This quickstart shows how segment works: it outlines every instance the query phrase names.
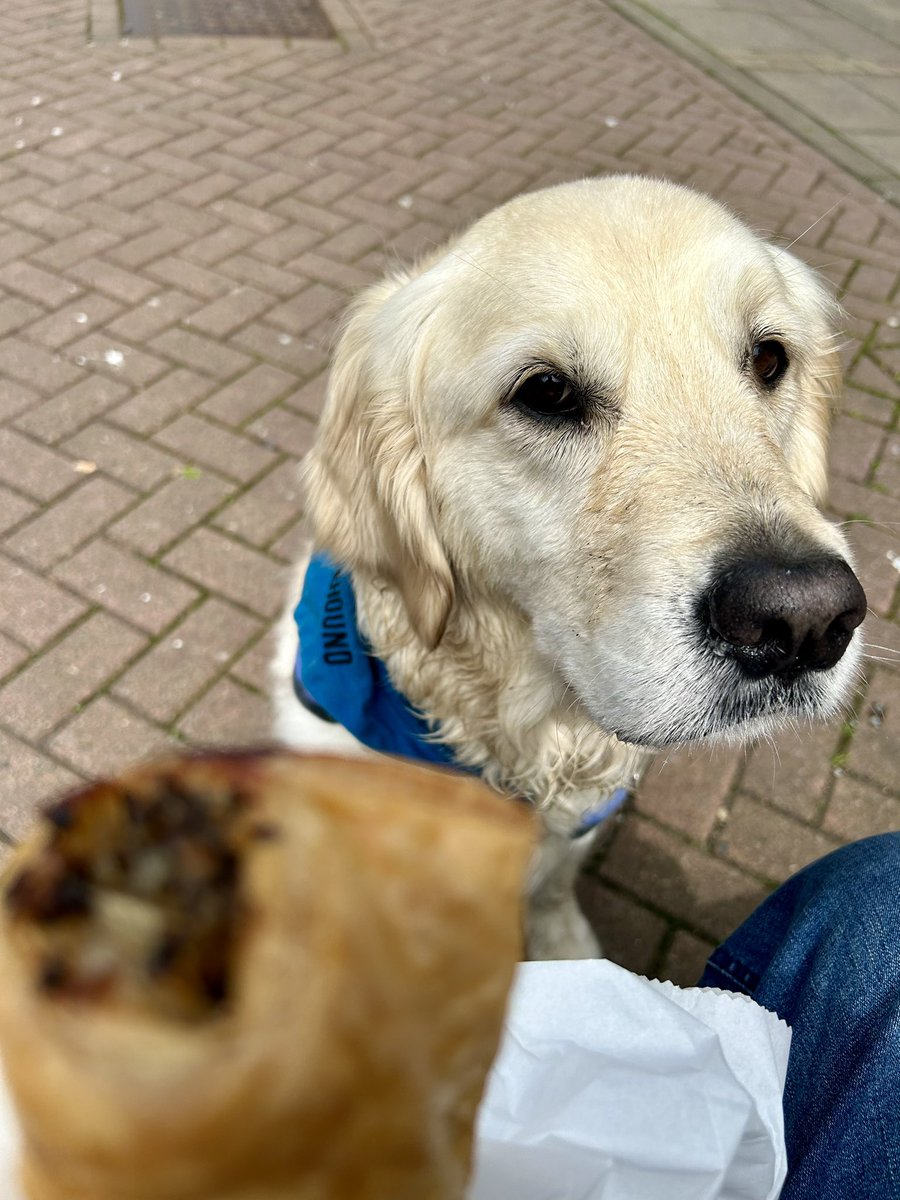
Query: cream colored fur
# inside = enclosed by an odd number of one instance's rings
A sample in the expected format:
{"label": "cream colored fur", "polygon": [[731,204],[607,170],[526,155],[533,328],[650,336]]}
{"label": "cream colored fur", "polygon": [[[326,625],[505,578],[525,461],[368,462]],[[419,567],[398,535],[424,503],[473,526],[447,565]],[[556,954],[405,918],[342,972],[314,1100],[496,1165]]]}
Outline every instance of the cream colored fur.
{"label": "cream colored fur", "polygon": [[[742,740],[794,719],[827,715],[841,704],[858,665],[857,638],[840,664],[811,681],[802,698],[785,707],[764,682],[746,689],[747,717],[735,721],[728,706],[744,685],[697,650],[691,609],[725,546],[758,536],[789,546],[800,541],[846,557],[845,539],[816,509],[824,494],[827,411],[840,379],[833,339],[836,307],[812,272],[793,256],[767,245],[715,202],[675,185],[633,177],[611,177],[522,196],[485,217],[445,250],[365,291],[351,312],[336,352],[319,438],[307,462],[309,509],[316,543],[352,571],[361,626],[401,692],[432,721],[441,739],[498,790],[528,795],[542,812],[549,836],[531,887],[530,951],[539,957],[574,956],[596,951],[570,889],[585,842],[569,843],[569,831],[616,786],[633,784],[653,747],[712,738]],[[596,393],[598,414],[590,428],[573,434],[541,430],[507,400],[518,374],[536,361],[576,375]],[[297,745],[339,736],[296,705],[288,685],[296,636],[286,618],[276,676],[279,734]],[[791,367],[776,393],[760,394],[742,363],[749,342],[774,330],[789,348]]]}

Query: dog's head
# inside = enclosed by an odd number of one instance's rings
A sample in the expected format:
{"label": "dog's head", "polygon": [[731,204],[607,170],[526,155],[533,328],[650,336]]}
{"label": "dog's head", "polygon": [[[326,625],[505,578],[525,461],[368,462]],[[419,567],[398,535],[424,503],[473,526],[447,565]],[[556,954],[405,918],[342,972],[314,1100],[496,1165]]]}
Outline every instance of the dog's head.
{"label": "dog's head", "polygon": [[825,716],[841,705],[857,667],[865,597],[848,564],[845,539],[816,509],[824,491],[827,412],[841,375],[834,339],[836,306],[811,270],[785,251],[769,246],[713,201],[673,184],[615,176],[523,196],[490,214],[429,263],[368,290],[354,310],[338,347],[320,437],[311,459],[311,508],[319,539],[345,564],[398,588],[418,637],[436,646],[460,596],[513,603],[530,623],[537,646],[601,728],[650,746],[709,737],[744,737],[796,716]]}

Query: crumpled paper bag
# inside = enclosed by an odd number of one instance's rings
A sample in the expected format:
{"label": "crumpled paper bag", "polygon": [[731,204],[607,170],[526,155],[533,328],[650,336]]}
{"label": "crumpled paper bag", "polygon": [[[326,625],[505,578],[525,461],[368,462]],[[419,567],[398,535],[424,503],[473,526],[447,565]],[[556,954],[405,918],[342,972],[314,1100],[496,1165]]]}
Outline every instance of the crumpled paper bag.
{"label": "crumpled paper bag", "polygon": [[510,999],[505,1033],[481,1107],[477,1129],[476,1164],[469,1200],[777,1200],[786,1174],[782,1098],[791,1035],[788,1025],[746,997],[713,989],[686,989],[644,979],[606,961],[526,963],[520,967]]}

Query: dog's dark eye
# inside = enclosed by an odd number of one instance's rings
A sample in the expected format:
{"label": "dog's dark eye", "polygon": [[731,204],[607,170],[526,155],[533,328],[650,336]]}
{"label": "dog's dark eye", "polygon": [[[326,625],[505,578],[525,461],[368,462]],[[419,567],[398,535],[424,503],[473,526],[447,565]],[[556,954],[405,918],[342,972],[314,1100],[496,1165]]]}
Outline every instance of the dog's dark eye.
{"label": "dog's dark eye", "polygon": [[546,371],[529,377],[515,389],[510,402],[528,415],[541,419],[570,420],[581,419],[583,414],[579,395],[567,378],[556,371]]}
{"label": "dog's dark eye", "polygon": [[788,357],[784,346],[776,340],[764,340],[755,343],[752,348],[751,355],[751,364],[754,375],[761,385],[768,389],[774,388],[786,371],[788,364]]}

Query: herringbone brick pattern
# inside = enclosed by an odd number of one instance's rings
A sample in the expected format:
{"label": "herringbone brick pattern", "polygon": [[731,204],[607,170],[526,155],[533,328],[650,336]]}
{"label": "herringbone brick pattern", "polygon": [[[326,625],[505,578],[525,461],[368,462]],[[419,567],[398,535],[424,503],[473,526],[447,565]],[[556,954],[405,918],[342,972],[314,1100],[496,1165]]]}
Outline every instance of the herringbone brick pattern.
{"label": "herringbone brick pattern", "polygon": [[267,733],[264,664],[302,519],[293,466],[310,442],[335,320],[350,294],[396,260],[428,250],[459,226],[522,189],[623,168],[674,177],[714,193],[774,237],[790,240],[839,287],[849,314],[848,387],[835,444],[833,508],[851,527],[872,605],[872,671],[853,720],[770,748],[685,757],[655,767],[586,894],[613,955],[632,966],[689,980],[707,948],[779,878],[840,841],[900,824],[898,647],[897,588],[900,565],[900,435],[898,427],[900,215],[828,162],[594,0],[513,2],[360,0],[356,12],[370,46],[346,52],[338,42],[185,41],[87,44],[82,0],[0,5],[0,742],[0,827],[8,840],[20,835],[41,799],[80,778],[178,742],[250,741]]}

